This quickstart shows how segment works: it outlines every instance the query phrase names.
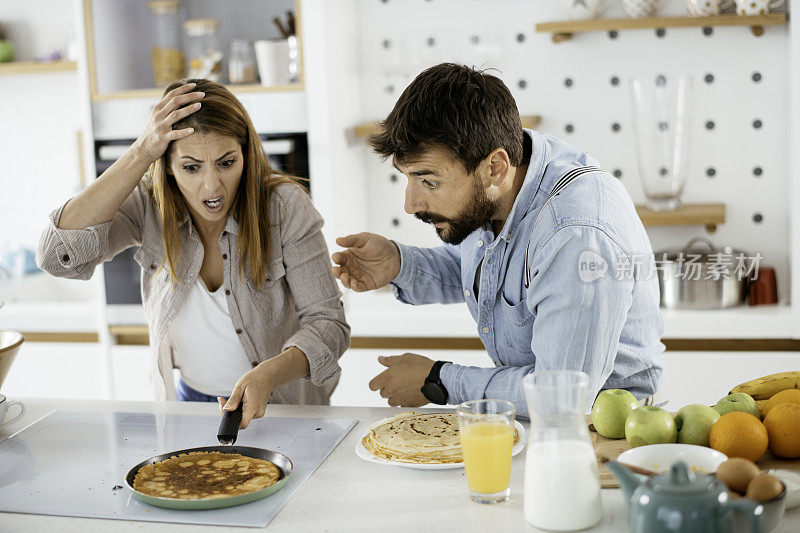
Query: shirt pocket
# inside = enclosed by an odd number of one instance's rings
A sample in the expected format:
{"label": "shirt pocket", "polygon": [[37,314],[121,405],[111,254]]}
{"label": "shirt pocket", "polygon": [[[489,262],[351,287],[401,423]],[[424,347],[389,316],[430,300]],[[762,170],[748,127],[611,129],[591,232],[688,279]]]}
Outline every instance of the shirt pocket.
{"label": "shirt pocket", "polygon": [[285,282],[285,277],[286,273],[282,258],[274,260],[268,264],[265,270],[264,287],[270,288],[282,283]]}
{"label": "shirt pocket", "polygon": [[250,275],[245,276],[247,286],[257,298],[274,298],[274,295],[279,292],[279,288],[283,285],[286,280],[286,273],[282,258],[277,258],[266,265],[261,285],[257,287],[255,282],[251,279]]}
{"label": "shirt pocket", "polygon": [[[516,304],[508,303],[501,295],[499,304],[500,308],[500,318],[501,338],[505,348],[509,348],[516,354],[529,356],[532,355],[531,343],[532,325],[535,317],[527,308],[525,299]],[[510,363],[517,362],[509,360]]]}
{"label": "shirt pocket", "polygon": [[169,270],[165,260],[165,254],[163,250],[153,249],[141,246],[138,251],[134,254],[134,258],[142,269],[143,275],[143,291],[146,299],[153,285],[163,286],[169,279]]}
{"label": "shirt pocket", "polygon": [[141,245],[134,255],[134,258],[141,267],[152,275],[157,271],[164,258],[164,251],[152,249]]}

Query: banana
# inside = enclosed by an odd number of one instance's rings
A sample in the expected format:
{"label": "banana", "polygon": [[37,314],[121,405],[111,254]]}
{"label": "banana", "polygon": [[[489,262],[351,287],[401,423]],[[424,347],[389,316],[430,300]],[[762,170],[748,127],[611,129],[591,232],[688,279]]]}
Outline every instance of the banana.
{"label": "banana", "polygon": [[789,389],[800,389],[800,371],[787,371],[773,374],[754,379],[738,385],[731,389],[730,393],[744,392],[752,397],[756,400],[765,400],[777,393]]}

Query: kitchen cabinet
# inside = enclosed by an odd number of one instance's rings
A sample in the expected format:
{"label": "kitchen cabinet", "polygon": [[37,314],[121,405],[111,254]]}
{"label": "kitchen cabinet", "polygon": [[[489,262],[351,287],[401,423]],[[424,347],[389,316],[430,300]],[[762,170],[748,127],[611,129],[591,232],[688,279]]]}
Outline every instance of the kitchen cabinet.
{"label": "kitchen cabinet", "polygon": [[665,368],[660,395],[662,400],[670,400],[666,410],[674,412],[686,405],[695,403],[713,405],[724,396],[736,385],[761,376],[784,371],[797,370],[800,352],[737,352],[723,351],[709,352],[669,351],[663,355]]}
{"label": "kitchen cabinet", "polygon": [[[162,92],[160,88],[154,88],[153,73],[151,66],[151,48],[157,41],[155,18],[145,2],[131,2],[123,0],[83,0],[90,93],[93,101],[132,98],[158,98]],[[243,0],[235,2],[218,2],[211,0],[184,0],[179,11],[178,24],[174,29],[179,41],[186,42],[182,21],[197,18],[210,18],[220,22],[217,39],[223,54],[223,80],[227,78],[226,71],[231,39],[245,39],[249,41],[280,38],[280,34],[272,21],[275,16],[284,21],[287,10],[294,12],[296,19],[300,18],[300,2],[293,0],[274,0],[267,2],[256,0]],[[302,64],[297,82],[278,86],[263,86],[256,84],[232,85],[231,89],[238,93],[304,91]],[[302,43],[302,32],[298,30],[298,41]],[[297,20],[298,29],[303,25]],[[302,61],[302,44],[300,55]]]}

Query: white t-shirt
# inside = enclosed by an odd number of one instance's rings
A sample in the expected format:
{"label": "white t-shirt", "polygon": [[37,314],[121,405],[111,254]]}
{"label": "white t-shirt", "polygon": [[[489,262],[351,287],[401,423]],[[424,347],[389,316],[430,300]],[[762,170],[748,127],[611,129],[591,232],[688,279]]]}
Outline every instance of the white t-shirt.
{"label": "white t-shirt", "polygon": [[177,365],[180,369],[182,379],[191,387],[208,395],[228,397],[239,378],[253,368],[245,353],[232,322],[223,288],[222,287],[211,293],[199,275],[182,307],[177,313],[168,330],[168,341],[173,348]]}

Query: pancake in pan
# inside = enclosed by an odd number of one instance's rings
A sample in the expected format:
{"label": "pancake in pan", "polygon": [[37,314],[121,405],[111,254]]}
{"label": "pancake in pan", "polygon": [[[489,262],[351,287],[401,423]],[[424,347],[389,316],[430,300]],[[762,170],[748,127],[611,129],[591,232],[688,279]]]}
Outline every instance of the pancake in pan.
{"label": "pancake in pan", "polygon": [[271,462],[242,455],[217,452],[193,452],[183,454],[140,468],[135,477],[133,485],[134,489],[147,495],[157,497],[184,499],[213,499],[239,495],[257,491],[268,487],[276,483],[280,476],[280,470]]}

